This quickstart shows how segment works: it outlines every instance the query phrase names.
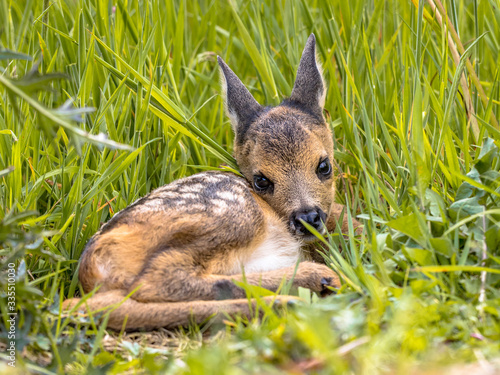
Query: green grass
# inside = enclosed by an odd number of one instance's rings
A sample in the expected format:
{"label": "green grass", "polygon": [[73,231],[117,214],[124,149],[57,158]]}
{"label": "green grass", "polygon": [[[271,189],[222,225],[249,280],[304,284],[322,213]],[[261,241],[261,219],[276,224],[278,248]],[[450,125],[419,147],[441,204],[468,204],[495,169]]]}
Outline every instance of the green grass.
{"label": "green grass", "polygon": [[[500,1],[435,1],[456,31],[449,39],[427,1],[308,1],[298,0],[128,1],[70,0],[66,1],[0,0],[0,268],[5,271],[9,262],[16,263],[17,349],[17,370],[46,373],[129,372],[219,374],[302,372],[323,373],[407,373],[413,368],[432,368],[470,362],[493,366],[500,356],[500,75]],[[104,325],[75,316],[61,317],[60,301],[79,290],[75,273],[80,254],[89,238],[115,213],[157,187],[184,176],[223,164],[236,168],[230,152],[233,137],[220,94],[216,55],[222,55],[260,103],[277,104],[290,93],[303,46],[310,32],[315,32],[328,86],[325,114],[335,134],[335,153],[339,171],[337,200],[347,205],[346,215],[361,218],[365,225],[362,237],[331,235],[328,264],[342,276],[344,285],[336,296],[319,300],[300,290],[306,301],[282,314],[267,309],[263,321],[235,322],[210,330],[212,338],[197,329],[175,334],[175,341],[158,349],[147,334],[140,338],[116,335],[110,350]],[[8,314],[6,277],[0,279],[1,342],[7,342]],[[6,354],[0,353],[2,372],[8,370]],[[466,73],[467,90],[459,78]]]}

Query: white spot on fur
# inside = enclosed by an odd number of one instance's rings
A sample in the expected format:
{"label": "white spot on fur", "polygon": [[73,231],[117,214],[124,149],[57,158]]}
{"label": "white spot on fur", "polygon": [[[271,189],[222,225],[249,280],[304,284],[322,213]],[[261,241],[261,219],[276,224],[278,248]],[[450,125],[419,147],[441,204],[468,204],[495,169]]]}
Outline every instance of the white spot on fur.
{"label": "white spot on fur", "polygon": [[108,261],[103,263],[99,262],[97,264],[97,269],[99,273],[101,281],[107,278],[110,272],[111,266],[110,262]]}
{"label": "white spot on fur", "polygon": [[191,192],[187,192],[182,194],[182,198],[189,199],[199,199],[199,195]]}
{"label": "white spot on fur", "polygon": [[200,183],[196,183],[191,185],[190,184],[183,186],[179,189],[182,193],[198,193],[202,191],[207,186]]}
{"label": "white spot on fur", "polygon": [[226,213],[229,207],[228,205],[224,200],[220,199],[213,199],[212,201],[211,199],[212,207],[212,211],[216,214],[222,214]]}
{"label": "white spot on fur", "polygon": [[222,181],[224,176],[213,174],[206,174],[204,177],[204,182],[210,182],[214,183],[217,182]]}
{"label": "white spot on fur", "polygon": [[202,204],[196,203],[191,203],[187,208],[186,206],[186,210],[191,211],[200,211],[205,212],[206,208],[206,206]]}
{"label": "white spot on fur", "polygon": [[[239,194],[237,194],[241,192],[235,191],[225,191],[221,192],[217,192],[217,197],[223,200],[226,200],[232,202],[236,202],[240,204],[244,204],[245,202],[244,198]],[[235,189],[233,190],[237,190],[239,189]]]}
{"label": "white spot on fur", "polygon": [[218,197],[218,198],[223,199],[229,200],[231,201],[235,200],[236,196],[233,192],[229,191],[221,191],[223,192],[218,192],[216,193]]}

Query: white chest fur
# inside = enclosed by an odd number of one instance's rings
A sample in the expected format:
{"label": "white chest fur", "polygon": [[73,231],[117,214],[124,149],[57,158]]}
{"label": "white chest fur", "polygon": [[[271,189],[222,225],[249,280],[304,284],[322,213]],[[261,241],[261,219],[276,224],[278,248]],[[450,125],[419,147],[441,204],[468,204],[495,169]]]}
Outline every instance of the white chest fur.
{"label": "white chest fur", "polygon": [[298,261],[301,260],[301,243],[290,235],[281,223],[274,223],[269,225],[267,233],[263,240],[249,251],[244,253],[240,256],[232,274],[242,273],[242,267],[246,273],[260,273],[268,271],[286,268],[295,266]]}
{"label": "white chest fur", "polygon": [[270,235],[250,256],[248,259],[243,260],[242,265],[246,273],[263,272],[273,270],[286,268],[294,266],[300,258],[300,243],[292,239],[291,241],[285,238],[272,238]]}

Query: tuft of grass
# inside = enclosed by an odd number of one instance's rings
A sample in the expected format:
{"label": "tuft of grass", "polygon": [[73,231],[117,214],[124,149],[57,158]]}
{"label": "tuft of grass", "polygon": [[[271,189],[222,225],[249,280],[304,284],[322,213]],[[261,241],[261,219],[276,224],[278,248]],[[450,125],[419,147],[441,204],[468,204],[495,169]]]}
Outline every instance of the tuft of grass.
{"label": "tuft of grass", "polygon": [[[500,126],[500,14],[498,1],[404,1],[202,0],[100,1],[96,0],[46,1],[0,1],[0,272],[6,272],[9,263],[15,263],[17,371],[41,373],[253,373],[403,373],[441,369],[469,363],[472,369],[495,372],[500,351]],[[305,290],[296,291],[305,301],[279,312],[259,303],[262,319],[228,321],[222,326],[208,325],[174,333],[159,331],[158,335],[173,338],[168,344],[157,336],[107,332],[97,317],[61,316],[61,299],[78,291],[75,267],[87,240],[114,214],[153,189],[181,177],[222,165],[238,170],[231,154],[233,136],[220,94],[216,55],[222,56],[262,104],[277,104],[290,93],[303,46],[310,32],[315,32],[328,88],[324,115],[334,131],[335,155],[338,168],[338,201],[346,205],[345,215],[364,221],[363,235],[332,233],[325,241],[325,262],[340,274],[343,284],[337,295],[320,300]],[[7,281],[0,277],[0,347],[8,347]],[[6,354],[0,353],[2,371],[13,371]],[[262,293],[258,288],[247,288],[250,296]]]}

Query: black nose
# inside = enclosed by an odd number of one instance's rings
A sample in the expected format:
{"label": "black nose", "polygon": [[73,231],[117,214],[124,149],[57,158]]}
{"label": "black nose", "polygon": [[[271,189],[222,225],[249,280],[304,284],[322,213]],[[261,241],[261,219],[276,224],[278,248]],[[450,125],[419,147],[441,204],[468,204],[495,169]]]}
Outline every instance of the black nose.
{"label": "black nose", "polygon": [[303,224],[302,221],[308,224],[321,233],[326,218],[326,214],[319,208],[314,208],[310,209],[307,209],[295,212],[291,216],[290,223],[292,231],[293,231],[298,235],[305,235],[312,234],[306,228]]}

